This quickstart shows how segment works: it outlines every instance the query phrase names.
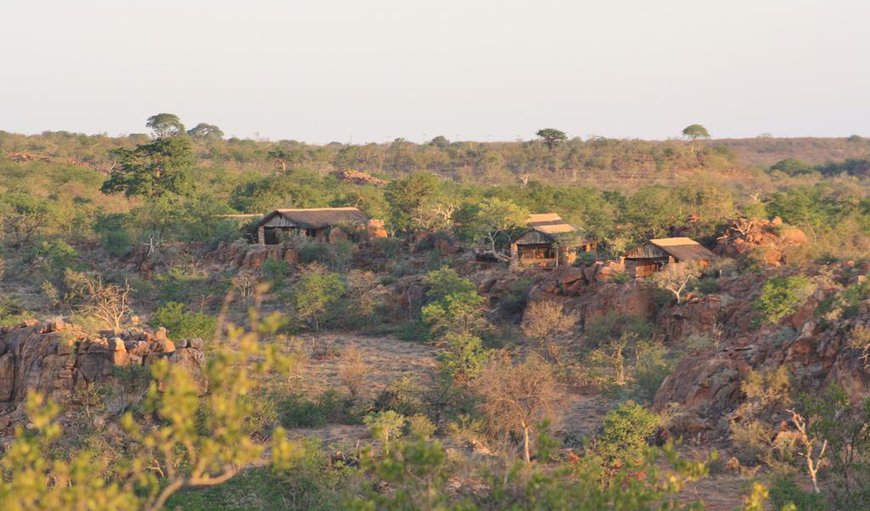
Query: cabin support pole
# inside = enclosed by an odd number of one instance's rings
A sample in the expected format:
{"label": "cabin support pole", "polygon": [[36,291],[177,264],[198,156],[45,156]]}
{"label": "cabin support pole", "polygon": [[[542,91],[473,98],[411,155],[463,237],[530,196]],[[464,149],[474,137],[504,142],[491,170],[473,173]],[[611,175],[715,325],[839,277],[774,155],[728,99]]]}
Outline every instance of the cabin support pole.
{"label": "cabin support pole", "polygon": [[265,227],[261,225],[262,226],[259,226],[257,230],[258,244],[261,245],[265,245]]}

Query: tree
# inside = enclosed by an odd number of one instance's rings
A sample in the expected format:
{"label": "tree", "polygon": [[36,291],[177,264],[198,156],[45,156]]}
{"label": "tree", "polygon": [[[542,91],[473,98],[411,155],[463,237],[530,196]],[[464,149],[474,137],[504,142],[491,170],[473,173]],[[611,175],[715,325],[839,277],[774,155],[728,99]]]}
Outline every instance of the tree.
{"label": "tree", "polygon": [[338,371],[338,376],[341,383],[346,386],[352,398],[357,398],[363,386],[366,375],[370,372],[368,366],[363,359],[362,354],[357,345],[354,344],[344,349],[341,354],[341,362]]}
{"label": "tree", "polygon": [[382,444],[383,449],[386,456],[390,455],[390,440],[400,436],[403,428],[406,421],[405,417],[392,410],[370,414],[364,418],[364,422],[369,428],[372,437],[378,439]]}
{"label": "tree", "polygon": [[485,362],[488,358],[489,352],[483,347],[481,339],[475,335],[456,333],[446,333],[438,344],[442,350],[438,357],[444,371],[455,381],[460,382],[469,381],[475,378],[481,371]]}
{"label": "tree", "polygon": [[595,438],[593,444],[593,451],[601,457],[606,469],[610,470],[627,465],[642,462],[648,441],[656,431],[660,422],[660,418],[640,405],[630,401],[619,404],[619,407],[608,412],[603,421],[601,431]]}
{"label": "tree", "polygon": [[102,186],[101,191],[106,194],[122,192],[128,197],[133,196],[155,197],[167,193],[188,194],[192,187],[188,171],[193,162],[193,155],[190,141],[185,137],[157,138],[150,143],[137,145],[134,149],[120,148],[113,150],[112,154],[119,162]]}
{"label": "tree", "polygon": [[710,134],[705,127],[699,124],[692,124],[682,129],[682,135],[686,138],[693,141],[700,139],[705,139],[710,138]]}
{"label": "tree", "polygon": [[171,137],[185,133],[185,127],[177,115],[169,113],[160,113],[147,118],[146,126],[153,130],[155,138],[162,138]]}
{"label": "tree", "polygon": [[485,199],[478,205],[466,228],[475,241],[488,243],[491,253],[506,260],[506,256],[500,255],[497,250],[497,244],[499,236],[525,224],[529,212],[510,201],[497,198]]}
{"label": "tree", "polygon": [[681,296],[683,292],[692,282],[696,281],[701,272],[701,268],[696,264],[689,262],[687,263],[670,263],[662,270],[652,275],[651,281],[660,288],[670,292],[675,296],[678,305],[681,303]]}
{"label": "tree", "polygon": [[490,362],[476,380],[478,393],[481,398],[481,409],[493,431],[505,433],[518,433],[522,435],[523,441],[522,455],[525,462],[530,463],[530,433],[541,421],[550,417],[557,397],[556,382],[549,365],[538,357],[533,356],[526,359],[523,363],[515,365],[503,358]]}
{"label": "tree", "polygon": [[441,180],[435,175],[428,172],[415,172],[402,179],[390,182],[385,188],[384,197],[388,203],[392,228],[402,231],[409,231],[413,226],[414,213],[437,191]]}
{"label": "tree", "polygon": [[204,140],[217,140],[222,139],[224,135],[223,131],[215,125],[204,123],[200,123],[186,132],[187,134],[193,138]]}
{"label": "tree", "polygon": [[111,467],[114,477],[108,480],[100,475],[108,468],[109,460],[87,449],[66,459],[60,453],[67,448],[55,444],[62,436],[62,426],[55,421],[59,408],[36,392],[28,392],[26,408],[32,427],[17,426],[14,441],[5,448],[1,462],[4,477],[0,478],[0,509],[101,509],[157,511],[164,508],[169,497],[185,488],[214,486],[226,482],[248,466],[270,462],[277,467],[286,466],[299,449],[286,438],[286,432],[280,427],[274,429],[270,449],[250,436],[248,422],[255,403],[249,397],[265,377],[289,372],[293,360],[279,354],[277,344],[260,342],[260,335],[273,335],[279,322],[271,315],[248,330],[229,325],[226,339],[215,344],[217,350],[208,360],[205,371],[209,395],[201,399],[201,389],[186,368],[163,357],[150,365],[151,377],[143,409],[155,420],[147,427],[140,427],[131,411],[122,415],[118,431],[128,459]]}
{"label": "tree", "polygon": [[559,143],[567,140],[567,135],[562,131],[551,128],[545,128],[536,132],[537,136],[543,139],[549,150],[551,150]]}
{"label": "tree", "polygon": [[50,223],[54,212],[51,203],[45,199],[39,198],[24,192],[6,192],[0,199],[0,216],[4,232],[12,235],[15,247],[19,248],[29,241],[34,234]]}
{"label": "tree", "polygon": [[132,290],[126,282],[122,285],[111,283],[104,283],[100,275],[90,275],[79,273],[67,268],[65,274],[66,283],[72,294],[82,301],[81,311],[87,314],[91,314],[102,321],[117,333],[121,331],[122,324],[132,312],[132,308],[130,304],[130,295]]}
{"label": "tree", "polygon": [[561,358],[559,348],[556,342],[558,338],[573,331],[577,323],[578,319],[576,315],[566,313],[563,304],[552,300],[542,300],[529,303],[524,310],[521,326],[523,333],[532,339],[542,356],[546,356],[552,361],[559,362]]}
{"label": "tree", "polygon": [[421,309],[423,319],[437,336],[450,332],[463,335],[472,335],[482,329],[485,325],[481,308],[485,300],[475,291],[449,293],[443,298],[426,305]]}
{"label": "tree", "polygon": [[344,282],[338,274],[318,271],[312,271],[303,276],[294,289],[293,300],[297,316],[304,321],[310,321],[315,331],[319,330],[324,313],[333,305],[339,301],[346,289]]}

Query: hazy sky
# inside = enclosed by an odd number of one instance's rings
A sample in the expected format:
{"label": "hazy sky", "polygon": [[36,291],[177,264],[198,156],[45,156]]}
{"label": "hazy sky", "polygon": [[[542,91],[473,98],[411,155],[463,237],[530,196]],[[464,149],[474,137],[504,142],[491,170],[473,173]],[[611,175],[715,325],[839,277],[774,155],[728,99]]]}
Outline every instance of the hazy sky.
{"label": "hazy sky", "polygon": [[442,134],[451,139],[506,140],[533,138],[538,128],[555,127],[575,136],[662,138],[676,136],[687,123],[703,123],[715,137],[774,136],[827,136],[870,135],[870,1],[866,0],[437,0],[146,0],[0,0],[0,130],[30,133],[53,130],[112,134],[146,132],[145,117],[158,112],[176,112],[189,127],[201,121],[217,124],[229,136],[303,140],[310,142],[380,142],[402,137],[419,142]]}

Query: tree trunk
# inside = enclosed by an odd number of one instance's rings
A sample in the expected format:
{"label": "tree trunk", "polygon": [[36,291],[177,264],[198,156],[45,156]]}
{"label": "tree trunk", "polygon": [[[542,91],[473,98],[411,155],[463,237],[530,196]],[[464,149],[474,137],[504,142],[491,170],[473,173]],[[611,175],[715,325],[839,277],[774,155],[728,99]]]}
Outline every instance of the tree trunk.
{"label": "tree trunk", "polygon": [[526,463],[530,463],[530,438],[529,429],[530,429],[528,425],[524,424],[523,427],[523,438],[524,450],[523,454],[524,456],[524,460]]}

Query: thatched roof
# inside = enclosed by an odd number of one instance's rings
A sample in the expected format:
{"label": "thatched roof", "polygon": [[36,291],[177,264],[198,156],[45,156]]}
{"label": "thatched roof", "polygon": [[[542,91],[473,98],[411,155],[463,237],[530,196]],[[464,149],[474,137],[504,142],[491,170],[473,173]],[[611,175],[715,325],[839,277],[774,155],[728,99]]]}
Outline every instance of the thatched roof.
{"label": "thatched roof", "polygon": [[281,217],[285,225],[306,229],[320,229],[343,223],[367,223],[370,218],[357,208],[351,207],[337,207],[334,208],[278,209],[264,216],[257,225],[262,225],[277,217]]}
{"label": "thatched roof", "polygon": [[556,213],[544,213],[542,214],[531,214],[527,219],[526,223],[529,228],[548,235],[561,234],[576,232],[576,228],[566,222]]}
{"label": "thatched roof", "polygon": [[676,237],[672,238],[651,239],[627,253],[625,257],[628,259],[635,259],[652,258],[669,255],[679,262],[685,262],[699,260],[711,261],[717,258],[715,254],[692,239],[685,237]]}

